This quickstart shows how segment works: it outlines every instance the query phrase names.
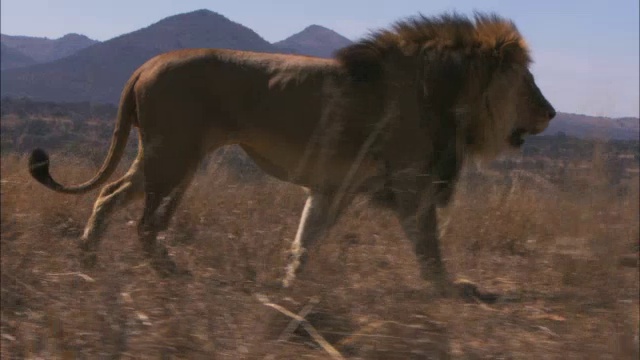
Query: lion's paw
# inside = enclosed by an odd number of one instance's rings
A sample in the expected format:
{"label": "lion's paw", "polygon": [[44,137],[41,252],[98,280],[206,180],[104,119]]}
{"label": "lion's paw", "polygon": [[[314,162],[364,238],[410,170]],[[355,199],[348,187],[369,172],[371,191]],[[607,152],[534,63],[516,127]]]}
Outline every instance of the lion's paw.
{"label": "lion's paw", "polygon": [[456,296],[461,298],[466,301],[475,302],[490,303],[488,304],[494,303],[498,300],[499,296],[497,293],[483,292],[479,290],[477,285],[470,281],[465,279],[458,279],[452,283],[452,288]]}

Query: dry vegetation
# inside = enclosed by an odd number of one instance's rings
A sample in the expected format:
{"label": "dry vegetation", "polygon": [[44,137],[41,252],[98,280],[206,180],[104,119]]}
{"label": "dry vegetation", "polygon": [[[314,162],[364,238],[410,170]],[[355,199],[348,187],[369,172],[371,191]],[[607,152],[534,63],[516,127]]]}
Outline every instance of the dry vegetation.
{"label": "dry vegetation", "polygon": [[[427,284],[419,279],[416,260],[393,215],[372,207],[365,201],[356,201],[328,239],[313,250],[306,276],[287,292],[272,285],[283,276],[287,250],[294,235],[304,199],[301,189],[271,180],[240,181],[216,161],[196,179],[164,240],[180,266],[191,270],[192,278],[159,278],[148,265],[136,239],[134,225],[141,211],[138,203],[115,217],[103,241],[97,269],[87,270],[79,264],[76,244],[97,193],[76,197],[55,194],[29,179],[24,156],[3,154],[2,161],[1,265],[2,269],[1,358],[47,358],[322,359],[330,357],[300,328],[285,341],[278,341],[290,319],[257,301],[258,293],[297,313],[315,296],[319,301],[307,317],[316,330],[346,358],[376,359],[579,358],[637,359],[638,355],[638,271],[636,265],[639,242],[637,176],[613,187],[607,181],[596,158],[587,176],[566,176],[562,183],[549,183],[519,170],[508,176],[465,176],[453,204],[442,212],[444,253],[451,273],[473,280],[483,288],[506,294],[504,301],[489,306],[433,297]],[[60,155],[52,157],[54,175],[67,183],[88,179],[95,170],[91,161]]]}

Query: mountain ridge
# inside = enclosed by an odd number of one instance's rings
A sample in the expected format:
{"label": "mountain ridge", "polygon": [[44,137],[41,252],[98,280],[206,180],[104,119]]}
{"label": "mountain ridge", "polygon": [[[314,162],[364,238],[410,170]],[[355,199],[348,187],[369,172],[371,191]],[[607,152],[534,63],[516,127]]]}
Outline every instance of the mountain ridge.
{"label": "mountain ridge", "polygon": [[[313,24],[283,40],[271,44],[254,31],[219,14],[209,10],[197,10],[192,12],[169,16],[147,26],[102,42],[98,42],[77,51],[69,56],[46,63],[35,64],[17,69],[4,70],[4,66],[15,59],[30,62],[29,57],[25,58],[2,42],[2,61],[3,71],[1,79],[2,96],[27,97],[42,101],[107,103],[116,104],[124,83],[136,68],[153,56],[166,51],[188,47],[215,47],[266,52],[294,53],[303,55],[327,57],[340,47],[350,44],[351,40],[325,27]],[[635,117],[610,118],[560,112],[543,135],[553,135],[563,132],[571,136],[588,137],[602,136],[619,139],[637,139],[640,135],[640,120]],[[72,33],[57,39],[83,37],[85,36]],[[18,38],[22,37],[2,34],[4,40],[6,36]]]}
{"label": "mountain ridge", "polygon": [[67,57],[47,63],[21,68],[5,70],[0,80],[2,96],[22,97],[26,96],[41,100],[68,102],[83,101],[117,103],[124,84],[133,71],[153,56],[175,49],[205,47],[214,47],[265,52],[277,52],[276,48],[252,30],[210,10],[198,10],[193,12],[167,17],[146,27],[121,35],[81,50]]}
{"label": "mountain ridge", "polygon": [[273,43],[273,45],[280,49],[293,50],[297,53],[307,55],[327,58],[332,57],[334,52],[338,49],[351,44],[351,40],[328,28],[314,24],[307,27],[301,31],[290,36],[283,40]]}
{"label": "mountain ridge", "polygon": [[0,41],[7,49],[11,49],[20,53],[35,61],[35,63],[45,63],[69,56],[76,52],[100,42],[89,38],[87,36],[75,33],[69,33],[59,38],[53,39],[45,37],[33,37],[29,36],[0,34]]}

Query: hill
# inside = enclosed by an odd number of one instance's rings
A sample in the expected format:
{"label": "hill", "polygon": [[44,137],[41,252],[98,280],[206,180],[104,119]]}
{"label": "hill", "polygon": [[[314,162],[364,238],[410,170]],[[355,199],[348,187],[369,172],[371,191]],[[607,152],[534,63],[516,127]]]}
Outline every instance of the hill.
{"label": "hill", "polygon": [[334,52],[339,49],[352,43],[352,41],[332,30],[318,25],[311,25],[300,32],[273,44],[280,49],[294,52],[300,54],[327,58],[332,57]]}
{"label": "hill", "polygon": [[[98,41],[91,39],[84,35],[76,34],[68,34],[60,38],[56,39],[22,36],[14,36],[2,34],[0,37],[0,41],[3,45],[3,52],[5,47],[12,49],[32,59],[36,63],[43,63],[52,61],[66,57],[94,44],[98,43]],[[4,62],[2,67],[5,68]]]}
{"label": "hill", "polygon": [[0,43],[0,70],[22,67],[32,65],[36,63],[36,61],[28,56],[13,48],[9,47],[3,43]]}
{"label": "hill", "polygon": [[277,52],[276,48],[253,31],[218,14],[207,10],[200,10],[169,17],[147,27],[94,45],[65,58],[49,63],[4,71],[1,80],[2,96],[27,96],[37,100],[64,102],[72,102],[87,101],[99,103],[116,103],[124,84],[133,71],[151,57],[174,49],[208,47],[258,51],[265,52]]}
{"label": "hill", "polygon": [[557,117],[552,120],[548,128],[541,135],[554,135],[558,133],[563,133],[569,136],[581,138],[596,138],[626,140],[636,140],[640,139],[640,119],[632,117],[617,118],[601,117],[567,113],[558,113]]}

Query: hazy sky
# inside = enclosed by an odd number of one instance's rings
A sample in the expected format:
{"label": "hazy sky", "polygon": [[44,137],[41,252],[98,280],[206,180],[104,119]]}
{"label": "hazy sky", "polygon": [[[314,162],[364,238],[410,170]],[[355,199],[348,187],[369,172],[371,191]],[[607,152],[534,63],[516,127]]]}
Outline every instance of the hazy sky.
{"label": "hazy sky", "polygon": [[254,30],[270,42],[281,40],[311,24],[318,24],[332,29],[351,39],[356,39],[373,29],[383,27],[400,18],[421,13],[427,15],[449,10],[470,14],[473,10],[492,11],[513,19],[531,46],[534,59],[533,71],[542,90],[559,111],[610,116],[639,116],[640,74],[639,0],[451,0],[271,0],[116,0],[98,1],[76,0],[2,0],[0,4],[1,30],[3,34],[56,38],[71,32],[80,33],[101,41],[145,27],[168,16],[200,9],[208,9],[219,13]]}

